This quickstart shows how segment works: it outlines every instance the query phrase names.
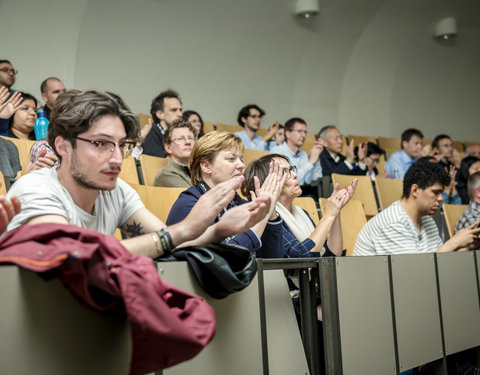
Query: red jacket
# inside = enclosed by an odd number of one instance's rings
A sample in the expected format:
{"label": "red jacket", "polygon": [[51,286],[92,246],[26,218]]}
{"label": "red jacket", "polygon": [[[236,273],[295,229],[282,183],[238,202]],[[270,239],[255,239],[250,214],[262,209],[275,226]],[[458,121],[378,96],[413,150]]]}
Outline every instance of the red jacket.
{"label": "red jacket", "polygon": [[133,255],[127,250],[112,236],[103,235],[97,232],[70,225],[47,223],[49,224],[24,225],[6,234],[0,241],[0,263],[12,263],[37,272],[45,279],[59,278],[75,297],[88,307],[103,312],[112,311],[127,315],[130,323],[133,346],[130,373],[134,375],[146,373],[169,367],[193,357],[212,339],[216,326],[214,312],[204,299],[186,292],[161,280],[152,259],[139,255]]}

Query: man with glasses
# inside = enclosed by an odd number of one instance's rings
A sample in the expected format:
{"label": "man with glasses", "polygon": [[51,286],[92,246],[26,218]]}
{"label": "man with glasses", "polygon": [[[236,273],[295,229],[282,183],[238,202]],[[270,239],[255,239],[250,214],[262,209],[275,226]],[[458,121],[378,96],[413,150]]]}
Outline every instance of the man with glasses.
{"label": "man with glasses", "polygon": [[200,199],[185,219],[177,224],[168,227],[146,208],[133,188],[118,178],[123,160],[133,148],[139,132],[137,117],[110,94],[94,91],[79,92],[73,90],[58,96],[49,129],[48,139],[61,161],[60,167],[35,171],[20,178],[9,191],[8,197],[18,196],[23,210],[13,218],[6,230],[11,230],[23,224],[32,224],[50,222],[76,225],[103,233],[113,235],[117,227],[121,227],[126,235],[135,237],[121,242],[132,253],[142,254],[154,258],[168,254],[178,245],[188,243],[194,245],[220,241],[231,235],[242,232],[263,218],[268,212],[270,200],[264,197],[256,199],[250,206],[246,204],[228,211],[216,225],[210,226],[216,216],[228,204],[243,180],[242,176],[235,177],[212,189]]}
{"label": "man with glasses", "polygon": [[365,162],[366,153],[367,149],[366,144],[359,144],[356,156],[354,150],[354,144],[353,139],[350,143],[347,150],[347,155],[345,156],[341,154],[343,147],[343,138],[341,132],[333,125],[327,125],[322,128],[318,134],[318,138],[323,143],[324,149],[320,156],[320,160],[324,176],[329,176],[333,173],[336,173],[346,175],[365,175],[367,172],[367,168]]}
{"label": "man with glasses", "polygon": [[0,60],[0,87],[3,86],[7,87],[10,91],[10,95],[16,91],[11,89],[15,82],[17,72],[19,71],[15,70],[9,60]]}
{"label": "man with glasses", "polygon": [[191,181],[191,175],[188,167],[191,151],[196,140],[195,134],[195,130],[189,122],[182,120],[178,120],[168,127],[164,135],[165,149],[169,159],[168,164],[157,172],[154,183],[155,186],[168,187],[183,187],[188,188],[192,186]]}
{"label": "man with glasses", "polygon": [[322,178],[322,168],[320,164],[319,157],[323,148],[318,140],[308,154],[303,150],[300,149],[304,144],[307,132],[307,124],[302,118],[295,117],[288,120],[285,124],[285,142],[282,144],[271,149],[269,153],[277,153],[285,156],[289,159],[291,166],[296,166],[298,173],[297,178],[304,195],[312,195],[316,196],[316,189],[311,186],[311,182]]}
{"label": "man with glasses", "polygon": [[262,136],[256,134],[260,128],[261,122],[261,118],[265,115],[265,111],[255,104],[250,104],[243,107],[239,112],[237,117],[237,121],[239,125],[245,128],[245,130],[234,133],[242,140],[246,149],[263,150],[268,150],[268,143],[274,136],[279,129],[279,125],[278,121],[274,124],[270,126],[266,135],[262,137]]}

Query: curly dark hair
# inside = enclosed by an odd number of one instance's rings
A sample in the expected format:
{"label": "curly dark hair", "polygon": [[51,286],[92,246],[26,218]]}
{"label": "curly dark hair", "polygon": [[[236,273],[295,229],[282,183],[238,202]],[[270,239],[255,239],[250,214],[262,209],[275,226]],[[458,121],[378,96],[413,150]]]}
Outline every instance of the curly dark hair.
{"label": "curly dark hair", "polygon": [[411,186],[415,183],[420,189],[424,190],[436,183],[439,183],[447,187],[450,183],[450,177],[446,170],[436,163],[431,161],[429,157],[427,157],[419,160],[410,166],[404,177],[403,184],[403,198],[407,198],[410,196]]}
{"label": "curly dark hair", "polygon": [[247,118],[250,114],[250,109],[255,109],[260,112],[260,117],[262,117],[267,113],[257,105],[255,104],[249,104],[245,106],[239,111],[237,118],[237,121],[240,126],[244,126],[244,122],[243,122],[242,118]]}

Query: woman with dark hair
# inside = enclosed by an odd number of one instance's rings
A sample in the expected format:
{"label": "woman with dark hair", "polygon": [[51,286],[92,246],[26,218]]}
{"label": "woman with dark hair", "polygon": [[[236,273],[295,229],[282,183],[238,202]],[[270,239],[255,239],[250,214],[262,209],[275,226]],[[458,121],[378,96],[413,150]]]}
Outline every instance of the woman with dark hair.
{"label": "woman with dark hair", "polygon": [[35,97],[29,94],[25,93],[21,93],[22,98],[23,96],[23,101],[20,107],[10,118],[9,122],[8,137],[23,139],[35,140],[34,125],[37,118],[37,101]]}
{"label": "woman with dark hair", "polygon": [[[182,221],[188,214],[200,197],[212,188],[232,178],[243,178],[242,174],[244,169],[243,158],[244,145],[240,138],[229,132],[217,130],[207,133],[196,142],[191,152],[189,166],[191,174],[191,181],[193,186],[182,192],[170,211],[167,221],[168,226]],[[275,210],[275,205],[285,179],[280,174],[278,164],[270,163],[267,174],[263,179],[261,185],[255,182],[246,193],[250,198],[269,196],[271,202],[270,209],[264,219],[245,232],[226,239],[227,244],[239,245],[247,248],[258,257],[267,258],[283,258],[281,219]],[[230,202],[218,216],[214,222],[218,221],[224,213],[236,206],[247,203],[236,193]]]}
{"label": "woman with dark hair", "polygon": [[203,121],[200,115],[196,112],[192,110],[186,110],[188,111],[184,111],[182,116],[184,121],[186,121],[190,123],[196,130],[198,139],[204,135],[203,125]]}
{"label": "woman with dark hair", "polygon": [[[384,154],[384,150],[374,143],[370,142],[367,142],[367,150],[365,159],[365,163],[367,167],[367,175],[374,181],[376,176],[379,174],[378,170],[376,166],[380,161],[381,154]],[[358,155],[358,146],[355,148],[354,155]],[[357,163],[358,161],[358,156],[357,157]]]}
{"label": "woman with dark hair", "polygon": [[285,256],[294,258],[303,257],[334,256],[342,256],[343,244],[339,213],[343,207],[352,197],[358,180],[354,179],[348,188],[340,189],[337,183],[332,194],[327,200],[326,206],[317,228],[311,218],[304,210],[293,204],[294,199],[301,195],[302,191],[298,183],[296,167],[290,165],[288,158],[279,154],[269,154],[250,163],[245,172],[245,180],[241,187],[244,195],[255,186],[255,178],[261,185],[268,175],[269,165],[273,162],[278,163],[283,174],[286,178],[279,196],[276,209],[283,221],[282,226],[283,245]]}
{"label": "woman with dark hair", "polygon": [[480,159],[474,156],[466,156],[461,162],[459,170],[459,176],[456,188],[461,198],[462,204],[469,204],[469,199],[467,191],[467,182],[470,175],[476,172],[480,171]]}

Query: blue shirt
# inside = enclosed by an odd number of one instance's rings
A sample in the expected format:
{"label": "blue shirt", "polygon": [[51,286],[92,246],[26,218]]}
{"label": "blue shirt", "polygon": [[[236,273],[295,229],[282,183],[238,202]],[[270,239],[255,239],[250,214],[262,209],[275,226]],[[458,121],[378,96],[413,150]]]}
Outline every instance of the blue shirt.
{"label": "blue shirt", "polygon": [[257,135],[255,135],[253,141],[249,138],[245,130],[237,132],[234,134],[241,139],[247,149],[259,150],[263,151],[268,150],[268,148],[267,143],[263,141],[261,136]]}
{"label": "blue shirt", "polygon": [[[311,252],[311,249],[315,246],[315,242],[309,238],[306,238],[304,241],[300,242],[296,239],[287,224],[283,221],[282,226],[283,247],[284,249],[285,257],[290,258],[321,257],[321,252]],[[327,245],[327,241],[326,240],[323,246],[325,248],[325,252],[323,256],[337,256],[330,251]],[[305,212],[310,219],[313,225],[313,222],[307,212]]]}
{"label": "blue shirt", "polygon": [[290,164],[297,167],[299,184],[300,186],[309,184],[313,181],[318,179],[322,177],[322,168],[319,160],[313,165],[310,163],[308,154],[304,150],[300,150],[295,154],[288,146],[286,141],[284,143],[271,149],[269,153],[277,153],[286,156],[289,160]]}
{"label": "blue shirt", "polygon": [[418,158],[411,159],[403,150],[401,150],[394,153],[389,157],[385,166],[384,171],[389,172],[389,178],[403,179],[406,172],[410,166],[418,160]]}
{"label": "blue shirt", "polygon": [[8,137],[9,119],[0,119],[0,135],[2,136],[6,136]]}

